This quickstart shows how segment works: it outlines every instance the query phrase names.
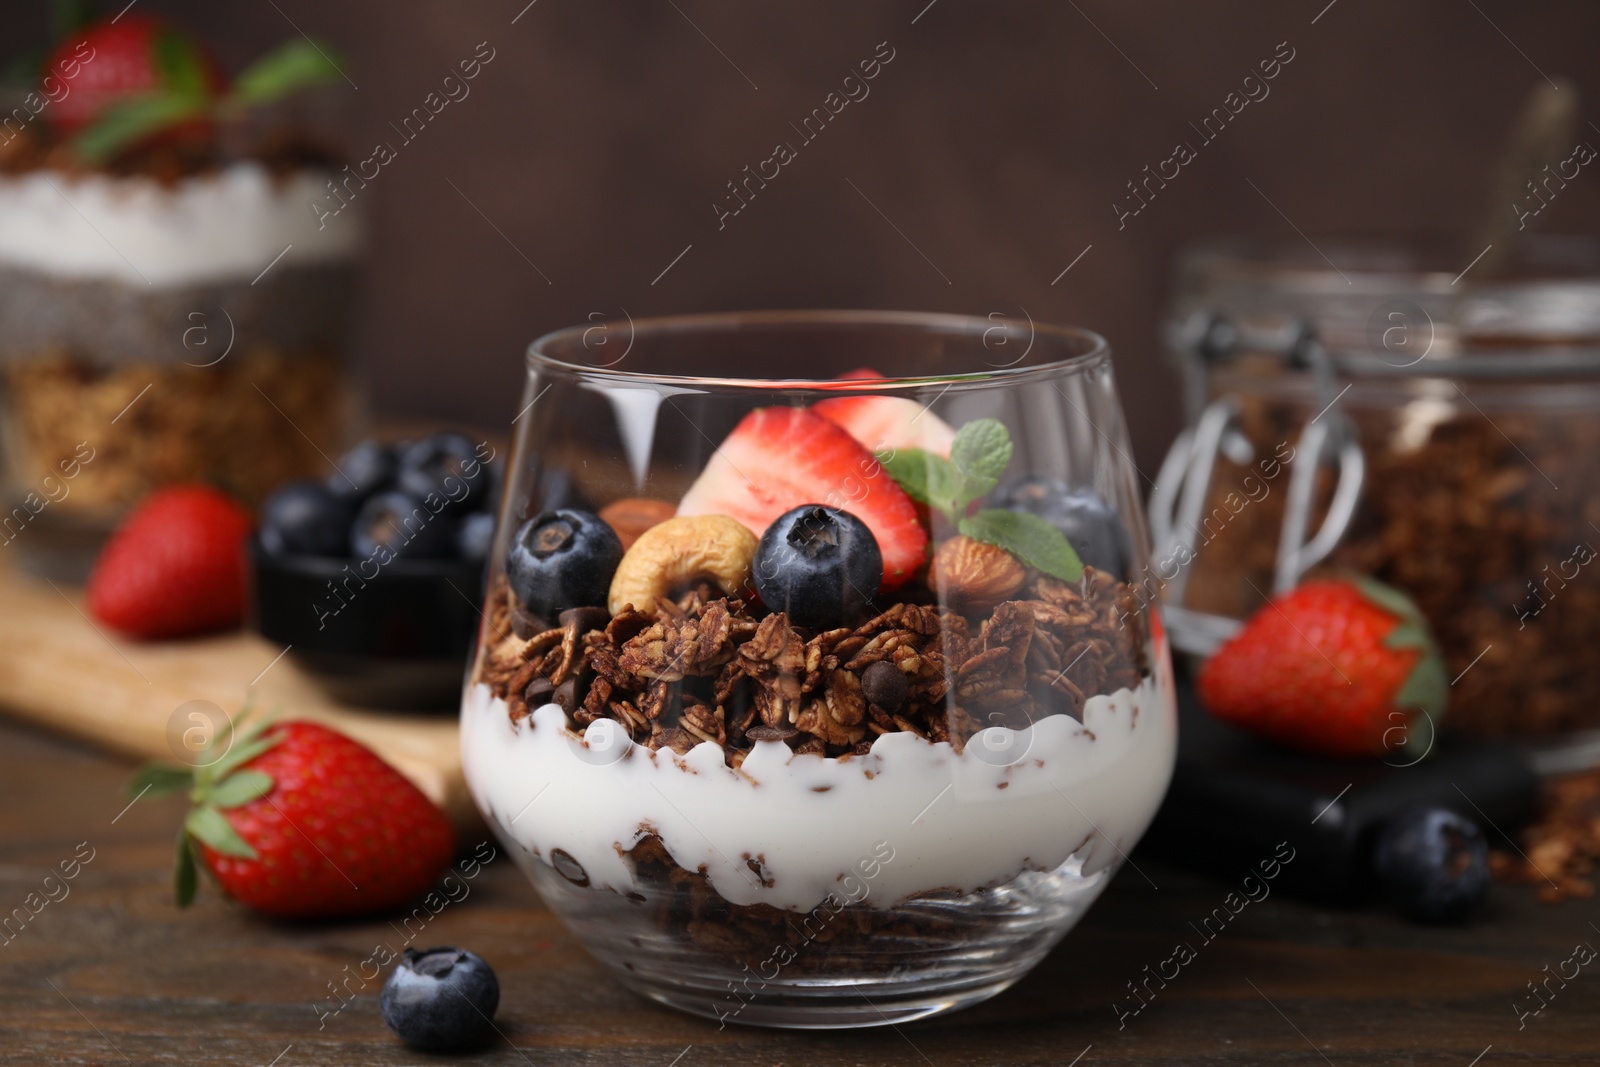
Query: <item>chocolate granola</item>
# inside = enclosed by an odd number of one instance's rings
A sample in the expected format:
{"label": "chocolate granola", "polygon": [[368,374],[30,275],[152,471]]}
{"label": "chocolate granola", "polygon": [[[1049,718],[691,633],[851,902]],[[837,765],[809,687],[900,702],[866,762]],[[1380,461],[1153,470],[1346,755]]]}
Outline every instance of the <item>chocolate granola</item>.
{"label": "chocolate granola", "polygon": [[1491,851],[1491,870],[1499,880],[1537,886],[1540,899],[1551,904],[1567,899],[1587,899],[1593,895],[1595,871],[1600,870],[1600,768],[1547,780],[1544,784],[1541,811],[1537,820],[1521,832],[1521,845],[1516,853],[1498,850]]}
{"label": "chocolate granola", "polygon": [[793,625],[783,612],[766,613],[704,587],[611,617],[593,608],[565,612],[556,626],[529,627],[508,587],[499,584],[491,594],[489,620],[496,638],[481,656],[477,678],[508,703],[513,720],[548,702],[560,704],[576,732],[601,718],[614,720],[639,745],[683,753],[706,741],[722,747],[728,765],[737,768],[757,741],[782,740],[797,753],[843,758],[867,753],[878,735],[903,731],[962,750],[973,733],[994,725],[1019,729],[1048,714],[1080,716],[1088,698],[1136,686],[1147,671],[1145,622],[1127,586],[1090,567],[1077,584],[1035,575],[1016,600],[1004,601],[979,620],[934,605],[897,602],[860,625],[815,632]]}
{"label": "chocolate granola", "polygon": [[[1325,568],[1363,572],[1408,592],[1430,621],[1454,682],[1446,727],[1480,737],[1534,737],[1600,727],[1600,676],[1589,650],[1600,643],[1600,586],[1584,565],[1600,545],[1600,461],[1600,425],[1580,408],[1543,414],[1495,410],[1492,418],[1473,407],[1441,408],[1442,420],[1407,428],[1405,409],[1364,407],[1352,396],[1343,405],[1359,424],[1368,464],[1358,515]],[[1287,493],[1287,474],[1236,514],[1222,507],[1225,496],[1238,494],[1253,470],[1219,455],[1208,499],[1206,534],[1193,562],[1185,606],[1242,618],[1261,607],[1260,589],[1270,588]],[[1244,396],[1241,427],[1259,447],[1298,440],[1302,422],[1313,410],[1259,396]],[[1311,528],[1320,523],[1334,480],[1320,471]]]}
{"label": "chocolate granola", "polygon": [[[1080,718],[1088,698],[1137,686],[1147,673],[1147,622],[1126,584],[1087,567],[1078,584],[1032,574],[1019,599],[1001,602],[982,618],[970,618],[935,605],[899,601],[858,626],[813,632],[707,586],[611,617],[599,608],[572,609],[550,626],[528,616],[502,578],[492,587],[487,611],[491,640],[480,657],[476,677],[508,703],[513,721],[552,701],[562,707],[576,732],[603,718],[616,721],[635,743],[682,754],[704,741],[721,746],[727,765],[738,768],[757,741],[782,741],[795,752],[847,759],[866,753],[882,733],[906,732],[962,750],[974,732],[993,725],[1020,728],[1047,714],[1064,713]],[[887,907],[877,901],[834,899],[805,914],[763,904],[735,905],[718,894],[706,872],[679,866],[656,833],[647,833],[624,854],[641,889],[628,898],[651,913],[655,928],[674,930],[715,958],[758,970],[777,946],[825,944],[828,951],[799,954],[791,965],[804,973],[855,972],[891,957],[896,946],[959,941],[972,918],[942,906],[957,891],[935,890]],[[538,860],[572,887],[590,885],[582,868],[561,852]],[[747,859],[751,878],[764,878],[759,856]]]}

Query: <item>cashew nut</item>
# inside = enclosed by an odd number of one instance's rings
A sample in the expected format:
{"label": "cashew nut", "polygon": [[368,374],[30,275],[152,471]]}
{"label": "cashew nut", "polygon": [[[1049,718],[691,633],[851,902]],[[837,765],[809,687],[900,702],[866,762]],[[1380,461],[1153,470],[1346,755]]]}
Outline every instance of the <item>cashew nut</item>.
{"label": "cashew nut", "polygon": [[651,609],[657,596],[665,596],[697,579],[710,579],[725,593],[733,596],[749,589],[750,570],[759,539],[741,523],[725,515],[710,515],[673,517],[643,532],[626,552],[614,574],[608,597],[608,608],[614,616],[630,605],[639,610]]}

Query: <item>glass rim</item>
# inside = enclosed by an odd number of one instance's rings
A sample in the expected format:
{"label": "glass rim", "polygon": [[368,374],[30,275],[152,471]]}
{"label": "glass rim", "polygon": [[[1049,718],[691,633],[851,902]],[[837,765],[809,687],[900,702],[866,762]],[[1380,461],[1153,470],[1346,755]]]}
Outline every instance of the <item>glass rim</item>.
{"label": "glass rim", "polygon": [[[956,313],[850,309],[779,309],[771,310],[702,312],[608,320],[564,327],[538,337],[528,346],[525,358],[530,370],[556,372],[585,379],[651,385],[761,390],[885,391],[942,386],[949,388],[1014,383],[1081,372],[1109,361],[1111,344],[1098,332],[1081,327],[1037,322],[1030,317],[997,319]],[[706,330],[730,331],[747,326],[795,325],[899,327],[952,336],[984,337],[990,330],[1025,326],[1029,349],[1041,337],[1087,345],[1086,351],[1060,359],[1022,366],[995,367],[971,372],[855,379],[788,377],[728,377],[642,372],[578,363],[555,356],[549,350],[561,342],[580,341],[590,332],[627,325],[631,345],[643,333],[667,333]]]}

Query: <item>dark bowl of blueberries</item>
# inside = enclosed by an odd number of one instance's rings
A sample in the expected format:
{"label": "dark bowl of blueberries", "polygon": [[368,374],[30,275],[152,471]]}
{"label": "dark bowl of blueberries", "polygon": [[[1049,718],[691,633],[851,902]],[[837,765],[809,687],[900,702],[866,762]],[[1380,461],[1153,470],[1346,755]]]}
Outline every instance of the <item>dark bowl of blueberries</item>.
{"label": "dark bowl of blueberries", "polygon": [[282,485],[263,505],[258,530],[250,542],[252,626],[269,640],[288,646],[288,655],[313,675],[332,696],[347,703],[401,710],[453,709],[457,704],[466,663],[477,628],[486,561],[493,545],[501,471],[491,447],[459,433],[448,432],[394,445],[367,439],[345,454],[325,482],[301,481]]}

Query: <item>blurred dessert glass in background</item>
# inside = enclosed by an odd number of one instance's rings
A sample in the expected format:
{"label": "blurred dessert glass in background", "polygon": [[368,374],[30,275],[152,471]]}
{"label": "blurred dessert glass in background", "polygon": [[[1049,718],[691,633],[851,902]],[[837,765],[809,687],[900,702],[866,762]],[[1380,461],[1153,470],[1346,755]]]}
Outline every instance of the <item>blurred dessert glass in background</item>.
{"label": "blurred dessert glass in background", "polygon": [[0,121],[0,421],[4,504],[0,537],[31,570],[80,576],[103,537],[132,504],[157,487],[178,482],[209,482],[255,507],[272,488],[291,478],[322,473],[353,428],[343,352],[361,237],[354,213],[319,220],[313,209],[340,171],[335,103],[343,85],[334,62],[317,45],[300,41],[278,48],[228,83],[205,48],[166,22],[132,13],[70,33],[43,59],[36,84],[9,89]]}

